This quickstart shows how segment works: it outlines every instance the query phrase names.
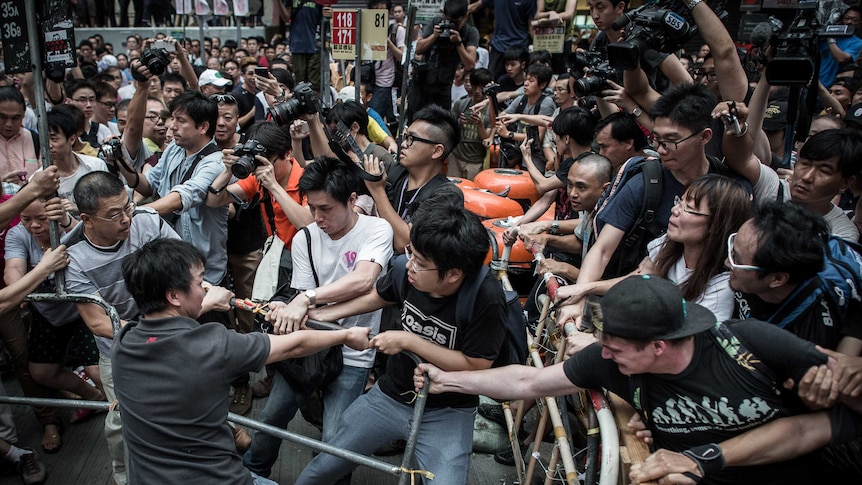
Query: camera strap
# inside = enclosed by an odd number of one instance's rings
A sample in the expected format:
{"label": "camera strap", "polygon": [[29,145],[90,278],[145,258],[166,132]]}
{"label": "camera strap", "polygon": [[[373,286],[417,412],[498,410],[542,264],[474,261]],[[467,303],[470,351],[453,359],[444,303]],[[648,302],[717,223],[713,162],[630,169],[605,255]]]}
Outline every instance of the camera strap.
{"label": "camera strap", "polygon": [[196,167],[203,158],[218,151],[218,146],[211,140],[204,148],[199,151],[188,170],[184,173],[182,178],[180,182],[175,185],[181,185],[188,181],[193,174]]}

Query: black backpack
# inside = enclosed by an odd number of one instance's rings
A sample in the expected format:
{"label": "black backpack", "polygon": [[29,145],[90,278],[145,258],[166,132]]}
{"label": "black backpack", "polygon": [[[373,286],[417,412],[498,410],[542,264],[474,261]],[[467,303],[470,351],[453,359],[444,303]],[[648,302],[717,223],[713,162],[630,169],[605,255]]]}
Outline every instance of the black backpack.
{"label": "black backpack", "polygon": [[[508,311],[505,323],[506,332],[502,347],[492,367],[500,367],[513,364],[525,364],[528,351],[526,336],[526,322],[517,292],[504,290],[506,305]],[[489,277],[490,271],[489,266],[483,266],[475,277],[462,283],[462,287],[459,291],[456,302],[456,319],[459,325],[468,321],[472,314],[475,302],[480,288],[485,279]],[[406,294],[407,276],[406,265],[407,259],[406,255],[401,255],[393,260],[390,268],[393,280],[393,288],[400,303],[402,303]]]}
{"label": "black backpack", "polygon": [[[644,184],[644,197],[642,206],[633,226],[627,232],[609,261],[601,279],[607,279],[625,275],[636,269],[643,258],[647,253],[647,244],[664,233],[664,228],[657,222],[657,214],[663,191],[663,177],[660,160],[652,157],[632,157],[620,168],[614,182],[604,191],[597,204],[596,217],[600,213],[623,185],[643,172]],[[598,238],[597,228],[593,225],[592,243]]]}

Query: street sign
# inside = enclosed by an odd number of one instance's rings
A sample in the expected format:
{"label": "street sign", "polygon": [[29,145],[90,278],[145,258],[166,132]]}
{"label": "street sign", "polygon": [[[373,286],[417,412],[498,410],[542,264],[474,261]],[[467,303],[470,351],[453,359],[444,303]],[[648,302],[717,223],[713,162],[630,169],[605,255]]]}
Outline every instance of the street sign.
{"label": "street sign", "polygon": [[345,9],[333,9],[332,20],[332,58],[338,60],[353,60],[356,56],[357,32],[357,11]]}
{"label": "street sign", "polygon": [[387,56],[388,20],[388,11],[384,9],[363,9],[361,12],[361,38],[362,44],[361,59],[364,61],[381,61],[386,60]]}
{"label": "street sign", "polygon": [[28,32],[26,26],[26,6],[24,0],[3,0],[0,4],[0,36],[3,42],[3,54],[5,65],[5,72],[10,74],[27,72],[31,71],[31,63],[28,39]]}

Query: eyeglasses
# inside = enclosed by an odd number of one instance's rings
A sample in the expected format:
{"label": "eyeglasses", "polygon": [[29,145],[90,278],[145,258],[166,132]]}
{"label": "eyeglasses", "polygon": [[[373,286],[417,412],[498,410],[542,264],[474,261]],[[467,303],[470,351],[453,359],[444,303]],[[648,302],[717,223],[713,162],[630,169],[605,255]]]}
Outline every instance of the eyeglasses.
{"label": "eyeglasses", "polygon": [[150,113],[145,116],[145,120],[146,119],[152,122],[156,122],[160,119],[165,122],[172,117],[169,112],[164,111],[158,114],[154,113]]}
{"label": "eyeglasses", "polygon": [[694,211],[687,207],[683,199],[679,196],[674,196],[674,206],[679,207],[681,211],[690,214],[709,218],[710,214]]}
{"label": "eyeglasses", "polygon": [[403,139],[405,143],[408,148],[412,146],[415,141],[416,141],[432,145],[441,144],[440,142],[435,141],[428,139],[420,137],[411,133],[406,133]]}
{"label": "eyeglasses", "polygon": [[116,102],[108,102],[98,101],[98,103],[105,107],[107,109],[114,109],[116,106]]}
{"label": "eyeglasses", "polygon": [[[669,152],[678,150],[679,145],[687,140],[692,138],[700,133],[707,128],[702,129],[697,131],[688,136],[676,141],[668,141],[664,140],[654,139],[654,142],[657,148],[659,147]],[[671,145],[673,147],[671,150]]]}
{"label": "eyeglasses", "polygon": [[231,95],[227,94],[214,94],[209,96],[209,99],[218,102],[216,103],[237,104],[236,98]]}
{"label": "eyeglasses", "polygon": [[433,271],[439,268],[434,268],[420,269],[417,264],[415,260],[415,254],[412,248],[412,244],[405,245],[405,253],[410,263],[410,269],[414,272]]}
{"label": "eyeglasses", "polygon": [[693,76],[697,79],[701,79],[705,76],[710,80],[715,80],[717,76],[717,72],[715,70],[709,71],[702,69],[697,69],[693,71]]}
{"label": "eyeglasses", "polygon": [[135,202],[130,200],[126,207],[121,211],[116,213],[109,217],[104,217],[93,215],[91,216],[95,218],[103,221],[112,223],[116,223],[122,220],[124,216],[128,216],[131,218],[137,206]]}
{"label": "eyeglasses", "polygon": [[93,105],[96,101],[95,97],[90,97],[92,98],[73,98],[72,100],[78,103],[84,104],[88,104]]}
{"label": "eyeglasses", "polygon": [[732,270],[764,271],[766,270],[758,266],[751,265],[737,264],[734,260],[734,250],[733,252],[734,243],[737,233],[733,233],[729,235],[727,242],[727,258],[729,263]]}

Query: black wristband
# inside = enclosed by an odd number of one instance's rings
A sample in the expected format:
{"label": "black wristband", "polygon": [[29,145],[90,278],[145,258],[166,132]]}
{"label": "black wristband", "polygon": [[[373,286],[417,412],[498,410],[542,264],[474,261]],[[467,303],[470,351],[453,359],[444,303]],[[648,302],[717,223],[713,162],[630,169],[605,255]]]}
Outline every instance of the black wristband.
{"label": "black wristband", "polygon": [[67,212],[67,217],[69,217],[69,220],[68,224],[65,224],[59,223],[59,226],[63,228],[67,228],[71,226],[73,221],[72,222],[72,217]]}
{"label": "black wristband", "polygon": [[216,189],[210,185],[207,190],[211,193],[215,195],[219,195],[224,189],[225,188],[217,189]]}
{"label": "black wristband", "polygon": [[725,461],[721,449],[718,444],[712,443],[691,448],[682,452],[686,456],[690,458],[696,462],[700,470],[703,477],[719,472],[725,467]]}

